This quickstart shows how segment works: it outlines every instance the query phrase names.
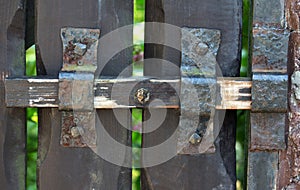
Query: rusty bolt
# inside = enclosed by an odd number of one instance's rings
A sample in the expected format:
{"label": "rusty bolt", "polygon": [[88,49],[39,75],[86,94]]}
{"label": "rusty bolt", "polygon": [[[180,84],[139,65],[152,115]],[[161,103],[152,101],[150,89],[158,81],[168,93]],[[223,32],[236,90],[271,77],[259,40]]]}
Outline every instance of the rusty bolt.
{"label": "rusty bolt", "polygon": [[150,94],[149,90],[148,90],[144,88],[141,88],[137,90],[135,94],[135,97],[134,97],[137,102],[141,104],[143,104],[147,103],[150,99]]}
{"label": "rusty bolt", "polygon": [[199,55],[205,55],[208,51],[208,47],[205,43],[201,43],[201,42],[196,46],[196,50]]}
{"label": "rusty bolt", "polygon": [[82,56],[86,53],[87,49],[87,46],[84,44],[80,43],[76,43],[73,45],[75,45],[74,49],[74,53],[80,56]]}
{"label": "rusty bolt", "polygon": [[200,143],[202,139],[199,134],[195,133],[193,133],[189,139],[189,143],[193,144],[191,145],[196,145]]}
{"label": "rusty bolt", "polygon": [[77,137],[78,137],[82,135],[84,131],[83,132],[83,128],[78,126],[79,127],[72,127],[71,129],[71,133],[72,137],[76,138]]}

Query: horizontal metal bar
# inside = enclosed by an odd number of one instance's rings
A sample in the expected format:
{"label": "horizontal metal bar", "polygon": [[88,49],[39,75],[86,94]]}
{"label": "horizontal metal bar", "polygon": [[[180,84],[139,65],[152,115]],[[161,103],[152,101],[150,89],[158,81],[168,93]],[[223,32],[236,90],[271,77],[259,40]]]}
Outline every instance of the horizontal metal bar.
{"label": "horizontal metal bar", "polygon": [[[94,85],[95,94],[94,101],[94,108],[99,109],[124,108],[142,108],[146,107],[157,108],[180,108],[180,100],[179,95],[181,79],[169,79],[139,78],[107,79],[96,79]],[[58,107],[58,79],[22,78],[8,78],[5,80],[6,102],[7,107]],[[250,78],[241,78],[237,77],[233,78],[228,78],[217,78],[216,81],[218,88],[217,94],[216,109],[243,109],[247,110],[251,109],[251,89],[252,83]],[[150,93],[150,98],[148,103],[142,105],[135,100],[135,92],[141,88],[147,89]]]}

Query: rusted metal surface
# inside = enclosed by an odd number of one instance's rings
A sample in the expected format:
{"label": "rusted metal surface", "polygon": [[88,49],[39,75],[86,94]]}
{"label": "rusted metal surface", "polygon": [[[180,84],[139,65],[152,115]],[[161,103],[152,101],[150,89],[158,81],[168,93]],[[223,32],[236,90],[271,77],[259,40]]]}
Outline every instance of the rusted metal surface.
{"label": "rusted metal surface", "polygon": [[94,75],[97,68],[97,60],[98,40],[100,36],[100,29],[70,28],[61,28],[61,37],[63,44],[63,65],[60,73],[59,74],[59,88],[58,92],[59,104],[59,110],[63,110],[62,115],[62,122],[61,145],[67,147],[83,147],[96,146],[95,112],[94,105]]}
{"label": "rusted metal surface", "polygon": [[300,1],[298,0],[286,0],[286,12],[288,28],[295,31],[300,29],[299,26],[300,7]]}
{"label": "rusted metal surface", "polygon": [[286,72],[287,68],[287,58],[288,46],[289,32],[286,30],[278,28],[278,29],[274,28],[264,27],[253,27],[253,44],[252,67],[252,72]]}
{"label": "rusted metal surface", "polygon": [[95,130],[95,112],[79,112],[76,111],[72,112],[63,112],[62,115],[62,125],[61,142],[59,143],[65,147],[94,147],[96,146],[96,142],[97,136]]}
{"label": "rusted metal surface", "polygon": [[94,107],[94,74],[92,73],[82,73],[78,72],[76,73],[64,72],[60,72],[59,77],[59,91],[58,95],[59,101],[59,109],[62,110],[74,110],[89,111],[93,111]]}
{"label": "rusted metal surface", "polygon": [[66,28],[61,28],[61,36],[63,44],[63,66],[62,71],[85,71],[94,72],[97,68],[97,56],[98,40],[100,36],[100,31],[101,30],[97,29],[71,28],[70,27]]}
{"label": "rusted metal surface", "polygon": [[253,74],[252,89],[252,106],[251,110],[254,112],[286,112],[287,108],[287,102],[288,82],[288,76],[286,75],[275,75],[268,73],[261,74],[255,73]]}
{"label": "rusted metal surface", "polygon": [[247,189],[252,190],[275,190],[276,188],[277,179],[278,171],[278,152],[249,152],[248,155],[248,185]]}
{"label": "rusted metal surface", "polygon": [[284,150],[286,147],[285,137],[286,115],[285,113],[251,113],[250,118],[251,116],[251,129],[250,150]]}
{"label": "rusted metal surface", "polygon": [[182,60],[181,71],[182,73],[180,91],[180,103],[181,113],[178,131],[178,135],[177,152],[180,154],[189,154],[210,153],[214,152],[214,138],[213,134],[214,130],[214,117],[217,94],[216,75],[217,77],[216,69],[217,63],[216,58],[220,42],[220,32],[221,31],[201,28],[182,28],[181,38]]}

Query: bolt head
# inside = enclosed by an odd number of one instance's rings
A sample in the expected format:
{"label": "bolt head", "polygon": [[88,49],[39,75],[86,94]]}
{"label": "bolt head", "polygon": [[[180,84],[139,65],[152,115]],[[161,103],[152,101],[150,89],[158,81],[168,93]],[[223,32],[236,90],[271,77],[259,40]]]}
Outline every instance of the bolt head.
{"label": "bolt head", "polygon": [[80,43],[75,43],[74,46],[75,44],[74,53],[80,56],[82,56],[86,53],[87,49],[87,45]]}
{"label": "bolt head", "polygon": [[202,139],[199,134],[195,133],[193,133],[189,139],[189,143],[193,145],[196,145],[200,143]]}
{"label": "bolt head", "polygon": [[205,55],[208,51],[208,46],[204,43],[199,42],[201,43],[197,44],[196,49],[196,50],[199,55]]}
{"label": "bolt head", "polygon": [[148,90],[144,88],[141,88],[137,90],[135,94],[135,97],[134,97],[137,102],[141,104],[143,104],[147,103],[150,99],[150,94],[149,90]]}

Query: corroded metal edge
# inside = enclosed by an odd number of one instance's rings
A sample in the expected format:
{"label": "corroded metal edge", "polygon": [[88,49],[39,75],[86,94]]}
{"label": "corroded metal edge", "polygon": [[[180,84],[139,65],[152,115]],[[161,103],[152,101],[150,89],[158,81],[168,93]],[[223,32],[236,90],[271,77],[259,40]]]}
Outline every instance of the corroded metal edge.
{"label": "corroded metal edge", "polygon": [[179,124],[177,131],[178,136],[177,145],[177,154],[189,154],[212,153],[215,151],[214,144],[214,116],[217,96],[216,73],[217,62],[216,57],[219,47],[221,39],[221,34],[219,30],[200,28],[186,28],[186,27],[181,30],[182,39],[181,40],[182,56],[181,71],[180,102],[181,114]]}
{"label": "corroded metal edge", "polygon": [[97,68],[97,55],[98,43],[100,35],[100,29],[73,28],[67,27],[69,28],[61,28],[61,37],[63,44],[63,64],[62,71],[81,71],[94,72]]}
{"label": "corroded metal edge", "polygon": [[74,28],[68,27],[61,29],[61,37],[63,45],[63,63],[61,71],[59,74],[59,89],[58,87],[59,110],[62,110],[62,120],[61,145],[67,147],[77,147],[96,146],[95,110],[94,107],[94,75],[97,68],[97,58],[98,42],[100,35],[100,30],[98,29]]}

